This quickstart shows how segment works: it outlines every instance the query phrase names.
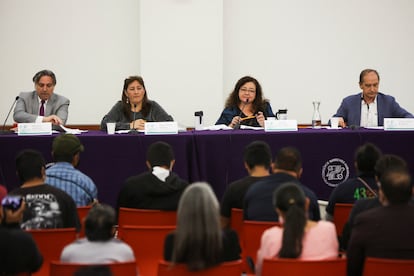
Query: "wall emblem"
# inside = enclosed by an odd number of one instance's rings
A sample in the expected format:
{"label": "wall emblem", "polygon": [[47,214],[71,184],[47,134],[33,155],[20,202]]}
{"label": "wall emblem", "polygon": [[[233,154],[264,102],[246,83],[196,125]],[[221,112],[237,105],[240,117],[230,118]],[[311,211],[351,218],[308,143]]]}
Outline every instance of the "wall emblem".
{"label": "wall emblem", "polygon": [[327,185],[331,187],[335,187],[349,178],[349,168],[347,164],[343,159],[337,158],[333,158],[326,162],[322,168],[322,178]]}

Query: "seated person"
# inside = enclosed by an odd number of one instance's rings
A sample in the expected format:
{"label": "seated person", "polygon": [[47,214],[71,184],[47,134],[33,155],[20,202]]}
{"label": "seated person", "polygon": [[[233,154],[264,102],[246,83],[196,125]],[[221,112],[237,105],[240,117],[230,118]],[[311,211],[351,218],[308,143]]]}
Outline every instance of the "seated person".
{"label": "seated person", "polygon": [[262,141],[253,141],[244,149],[244,165],[249,175],[243,178],[230,183],[225,192],[222,198],[221,207],[221,219],[223,227],[228,227],[230,221],[232,208],[243,209],[244,197],[246,192],[252,185],[270,174],[270,168],[272,160],[271,151],[269,145]]}
{"label": "seated person", "polygon": [[33,81],[35,85],[35,91],[31,92],[21,92],[15,106],[13,118],[18,123],[33,123],[50,122],[54,125],[65,125],[68,117],[68,109],[70,102],[68,99],[53,92],[56,84],[56,78],[54,73],[49,70],[42,70],[33,76]]}
{"label": "seated person", "polygon": [[78,138],[72,134],[63,134],[54,138],[52,146],[52,153],[55,163],[46,169],[46,183],[62,190],[69,194],[74,200],[77,206],[86,206],[96,202],[98,194],[97,187],[91,178],[76,168],[80,161],[80,154],[84,149],[84,147]]}
{"label": "seated person", "polygon": [[401,259],[414,260],[414,239],[412,239],[412,230],[414,227],[414,206],[411,202],[413,191],[413,187],[410,174],[407,169],[394,167],[386,170],[381,176],[379,180],[379,198],[382,206],[368,210],[360,214],[356,217],[347,252],[347,269],[348,275],[358,276],[363,274],[364,262],[366,257],[393,259]]}
{"label": "seated person", "polygon": [[309,199],[305,197],[304,193],[296,183],[286,182],[279,187],[273,194],[273,201],[275,210],[281,219],[283,227],[276,226],[264,231],[261,240],[261,244],[257,254],[256,275],[261,275],[261,270],[264,258],[296,258],[304,260],[317,260],[334,258],[338,257],[339,249],[335,225],[331,222],[325,221],[312,221],[307,218],[307,211],[309,207]]}
{"label": "seated person", "polygon": [[66,228],[75,228],[80,229],[80,224],[75,203],[73,199],[65,192],[49,185],[44,182],[46,178],[45,167],[45,162],[42,156],[39,152],[32,150],[24,150],[17,155],[16,160],[16,168],[18,177],[22,183],[20,187],[13,190],[8,194],[13,195],[19,195],[23,197],[26,203],[26,209],[23,216],[23,220],[21,224],[22,229]]}
{"label": "seated person", "polygon": [[[341,239],[341,248],[347,249],[350,237],[351,236],[355,220],[358,215],[370,209],[382,206],[380,200],[378,196],[371,198],[367,198],[356,201],[351,211],[347,222],[344,226]],[[408,166],[405,160],[396,155],[389,154],[385,154],[375,163],[375,180],[377,184],[383,173],[390,169],[394,169],[399,168],[407,170]],[[414,199],[411,200],[414,202]]]}
{"label": "seated person", "polygon": [[43,262],[43,258],[37,247],[35,242],[30,234],[20,229],[18,224],[21,222],[26,205],[23,199],[21,206],[17,210],[5,206],[0,207],[0,256],[0,275],[14,275],[26,272],[30,274],[39,270]]}
{"label": "seated person", "polygon": [[118,209],[122,207],[142,209],[173,210],[177,210],[178,203],[182,193],[189,183],[182,179],[176,174],[172,170],[175,163],[174,154],[173,150],[170,145],[164,142],[156,142],[151,144],[147,151],[147,159],[146,164],[150,171],[134,176],[129,177],[125,182],[119,194],[117,204]]}
{"label": "seated person", "polygon": [[343,127],[350,126],[372,127],[384,125],[384,118],[413,118],[413,115],[401,107],[396,101],[394,97],[379,92],[379,86],[380,78],[378,72],[372,69],[365,69],[360,74],[359,83],[362,93],[355,94],[344,98],[339,108],[333,117],[339,117],[339,126]]}
{"label": "seated person", "polygon": [[272,165],[272,174],[257,182],[249,188],[245,195],[243,213],[244,220],[267,221],[278,221],[278,216],[273,207],[273,191],[285,182],[292,182],[297,184],[304,192],[310,201],[310,206],[308,210],[309,219],[316,221],[320,220],[320,211],[316,195],[313,191],[299,181],[303,171],[301,154],[295,147],[284,147],[278,151]]}
{"label": "seated person", "polygon": [[129,245],[118,239],[114,238],[115,231],[115,227],[117,223],[116,218],[116,212],[111,206],[103,204],[96,204],[89,211],[85,219],[85,233],[86,237],[75,241],[64,248],[60,258],[61,262],[78,263],[100,264],[118,262],[126,262],[135,260],[134,254],[132,249]]}
{"label": "seated person", "polygon": [[187,187],[180,200],[177,215],[177,226],[176,230],[168,235],[165,240],[164,253],[164,259],[174,264],[183,263],[187,265],[189,271],[200,271],[217,265],[226,261],[232,261],[240,259],[241,250],[236,232],[229,230],[223,230],[220,225],[219,204],[215,195],[210,186],[206,183],[194,183]]}
{"label": "seated person", "polygon": [[101,129],[106,130],[107,128],[106,123],[111,122],[116,122],[116,130],[126,130],[133,129],[144,130],[144,126],[145,122],[150,122],[173,121],[173,119],[156,101],[149,100],[143,79],[139,76],[132,76],[125,79],[122,94],[121,101],[118,101],[104,117],[101,122]]}
{"label": "seated person", "polygon": [[257,127],[264,127],[264,122],[267,117],[274,117],[274,114],[268,100],[264,99],[260,83],[254,78],[246,75],[237,82],[234,89],[227,99],[226,101],[225,108],[216,123],[216,125],[220,124],[224,124],[232,128],[238,128],[242,125]]}
{"label": "seated person", "polygon": [[378,189],[375,177],[375,165],[377,161],[381,156],[380,150],[372,144],[366,143],[358,148],[355,155],[355,165],[358,173],[358,177],[351,178],[340,184],[333,190],[329,198],[328,204],[326,208],[326,220],[333,220],[334,208],[336,203],[352,203],[362,198],[369,198],[376,197]]}

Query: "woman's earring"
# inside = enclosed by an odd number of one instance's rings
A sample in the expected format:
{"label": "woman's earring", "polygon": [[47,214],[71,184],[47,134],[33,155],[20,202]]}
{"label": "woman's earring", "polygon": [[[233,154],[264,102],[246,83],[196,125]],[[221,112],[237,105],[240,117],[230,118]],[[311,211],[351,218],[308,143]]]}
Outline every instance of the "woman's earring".
{"label": "woman's earring", "polygon": [[126,103],[129,104],[129,98],[126,98]]}

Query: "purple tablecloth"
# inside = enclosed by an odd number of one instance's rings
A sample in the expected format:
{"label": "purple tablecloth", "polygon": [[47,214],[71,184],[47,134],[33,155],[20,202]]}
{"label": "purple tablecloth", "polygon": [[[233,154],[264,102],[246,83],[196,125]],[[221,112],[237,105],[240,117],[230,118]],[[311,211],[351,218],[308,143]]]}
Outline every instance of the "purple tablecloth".
{"label": "purple tablecloth", "polygon": [[[296,146],[302,154],[304,171],[300,180],[315,192],[320,199],[327,199],[334,185],[355,174],[353,160],[355,149],[365,142],[371,142],[375,144],[385,153],[392,153],[402,156],[410,165],[414,164],[414,152],[411,145],[414,137],[414,132],[408,131],[391,131],[358,129],[358,130],[301,129],[296,132],[281,132],[267,133],[263,131],[244,130],[224,131],[192,131],[171,135],[162,135],[146,136],[142,134],[136,135],[109,135],[100,131],[90,131],[79,136],[86,149],[81,155],[79,169],[88,175],[94,180],[98,187],[100,201],[114,205],[123,181],[130,176],[147,170],[145,163],[146,148],[152,143],[159,140],[167,142],[174,148],[176,160],[174,171],[191,182],[198,181],[207,181],[212,185],[219,199],[229,183],[246,175],[243,163],[243,151],[245,146],[255,140],[263,140],[271,146],[273,156],[283,146]],[[18,186],[18,180],[15,173],[14,158],[19,151],[26,148],[33,148],[42,152],[47,162],[51,162],[51,148],[52,140],[57,135],[47,136],[27,136],[8,135],[0,137],[0,182],[10,190]]]}

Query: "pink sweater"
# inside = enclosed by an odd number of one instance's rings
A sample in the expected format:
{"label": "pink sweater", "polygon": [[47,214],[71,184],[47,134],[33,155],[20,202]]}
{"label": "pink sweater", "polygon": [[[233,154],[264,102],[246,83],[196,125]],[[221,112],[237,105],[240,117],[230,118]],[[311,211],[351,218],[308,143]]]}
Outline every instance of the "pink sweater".
{"label": "pink sweater", "polygon": [[[324,221],[319,221],[315,226],[307,230],[305,233],[303,241],[302,253],[299,258],[305,260],[316,260],[334,258],[338,257],[338,252],[339,246],[335,226],[332,222]],[[282,242],[283,228],[276,226],[265,231],[262,236],[260,249],[258,251],[256,265],[256,275],[261,275],[261,269],[264,258],[269,258],[276,257],[281,247]]]}

